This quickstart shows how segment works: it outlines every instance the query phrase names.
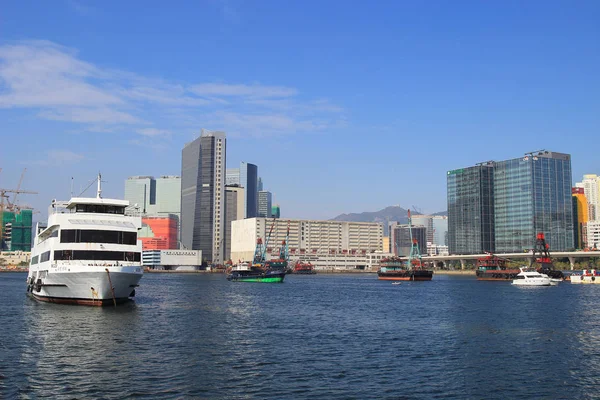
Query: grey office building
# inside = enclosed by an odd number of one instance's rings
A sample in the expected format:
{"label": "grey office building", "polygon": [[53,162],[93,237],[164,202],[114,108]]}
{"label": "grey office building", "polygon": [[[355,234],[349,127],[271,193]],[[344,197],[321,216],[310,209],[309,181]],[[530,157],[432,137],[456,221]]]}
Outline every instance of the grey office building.
{"label": "grey office building", "polygon": [[494,172],[493,161],[472,167],[450,171],[447,174],[448,229],[448,245],[450,254],[478,254],[495,251],[494,224]]}
{"label": "grey office building", "polygon": [[562,251],[574,249],[572,197],[571,190],[572,179],[570,155],[566,154],[546,151],[527,153],[524,157],[495,163],[494,174],[495,245],[497,252],[520,252],[534,248],[537,232],[543,232],[551,250]]}
{"label": "grey office building", "polygon": [[215,132],[202,129],[200,137],[185,145],[182,152],[181,195],[181,241],[184,248],[202,250],[203,261],[218,263],[222,263],[224,256],[224,242],[225,182],[225,169],[226,137],[225,132]]}
{"label": "grey office building", "polygon": [[252,218],[257,217],[258,209],[258,167],[252,163],[241,162],[239,171],[240,181],[240,185],[245,188],[245,218]]}
{"label": "grey office building", "polygon": [[529,251],[534,247],[537,233],[543,232],[552,251],[564,251],[574,248],[573,221],[573,212],[571,204],[571,155],[543,150],[527,154],[523,157],[499,162],[488,162],[472,167],[448,172],[447,180],[448,200],[448,241],[450,254],[480,254],[487,251],[500,253]]}

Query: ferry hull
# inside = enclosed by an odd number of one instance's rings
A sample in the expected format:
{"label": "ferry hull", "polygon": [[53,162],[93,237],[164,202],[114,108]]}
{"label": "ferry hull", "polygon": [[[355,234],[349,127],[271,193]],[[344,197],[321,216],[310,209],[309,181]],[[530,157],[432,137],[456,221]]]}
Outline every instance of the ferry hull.
{"label": "ferry hull", "polygon": [[141,267],[120,267],[109,269],[110,275],[105,269],[94,271],[59,272],[49,273],[38,286],[37,280],[32,285],[28,285],[28,291],[36,300],[64,304],[90,305],[97,306],[118,304],[126,302],[135,295],[135,289],[143,275]]}

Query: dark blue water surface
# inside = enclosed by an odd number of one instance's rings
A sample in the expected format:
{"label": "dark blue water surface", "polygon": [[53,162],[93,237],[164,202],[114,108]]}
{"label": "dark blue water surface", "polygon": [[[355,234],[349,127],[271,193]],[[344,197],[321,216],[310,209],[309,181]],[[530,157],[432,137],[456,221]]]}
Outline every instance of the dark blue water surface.
{"label": "dark blue water surface", "polygon": [[288,276],[284,284],[230,283],[220,274],[145,274],[134,303],[116,308],[99,308],[39,303],[25,296],[25,273],[0,273],[0,398],[105,399],[128,399],[139,398],[274,399],[319,398],[324,399],[543,398],[591,398],[599,396],[600,374],[600,286],[563,283],[556,287],[521,288],[502,282],[477,282],[474,278],[435,275],[432,282],[405,282],[399,285],[377,280],[375,274]]}

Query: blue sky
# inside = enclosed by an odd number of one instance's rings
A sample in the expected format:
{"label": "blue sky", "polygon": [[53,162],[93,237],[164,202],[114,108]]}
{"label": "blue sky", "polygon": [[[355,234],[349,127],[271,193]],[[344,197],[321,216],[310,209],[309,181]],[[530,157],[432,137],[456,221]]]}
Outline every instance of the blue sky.
{"label": "blue sky", "polygon": [[196,1],[192,2],[122,1],[88,2],[72,0],[49,2],[4,2],[0,15],[0,187],[15,187],[23,168],[28,168],[22,188],[39,191],[38,195],[22,196],[21,202],[38,208],[43,216],[51,199],[69,197],[71,175],[78,193],[99,171],[103,172],[105,195],[122,196],[126,176],[180,174],[181,147],[203,128],[227,132],[227,165],[236,168],[241,160],[257,164],[266,187],[281,206],[283,218],[331,218],[340,213],[374,211],[394,203],[431,212],[446,210],[446,171],[483,161],[513,158],[538,148],[571,153],[574,181],[586,173],[600,173],[598,151],[600,116],[600,2],[587,1],[427,1],[352,2],[342,1]]}

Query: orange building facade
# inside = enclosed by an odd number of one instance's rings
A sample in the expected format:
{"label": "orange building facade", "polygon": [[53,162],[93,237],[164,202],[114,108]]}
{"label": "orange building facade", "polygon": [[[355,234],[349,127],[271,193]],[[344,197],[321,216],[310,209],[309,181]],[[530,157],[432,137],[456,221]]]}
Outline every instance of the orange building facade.
{"label": "orange building facade", "polygon": [[178,248],[177,243],[178,220],[174,217],[144,217],[142,220],[142,228],[138,236],[142,242],[143,250],[159,250],[174,249]]}
{"label": "orange building facade", "polygon": [[574,187],[572,189],[574,217],[575,215],[577,220],[574,220],[575,247],[579,249],[585,248],[587,244],[587,224],[589,220],[588,209],[588,203],[583,188]]}

